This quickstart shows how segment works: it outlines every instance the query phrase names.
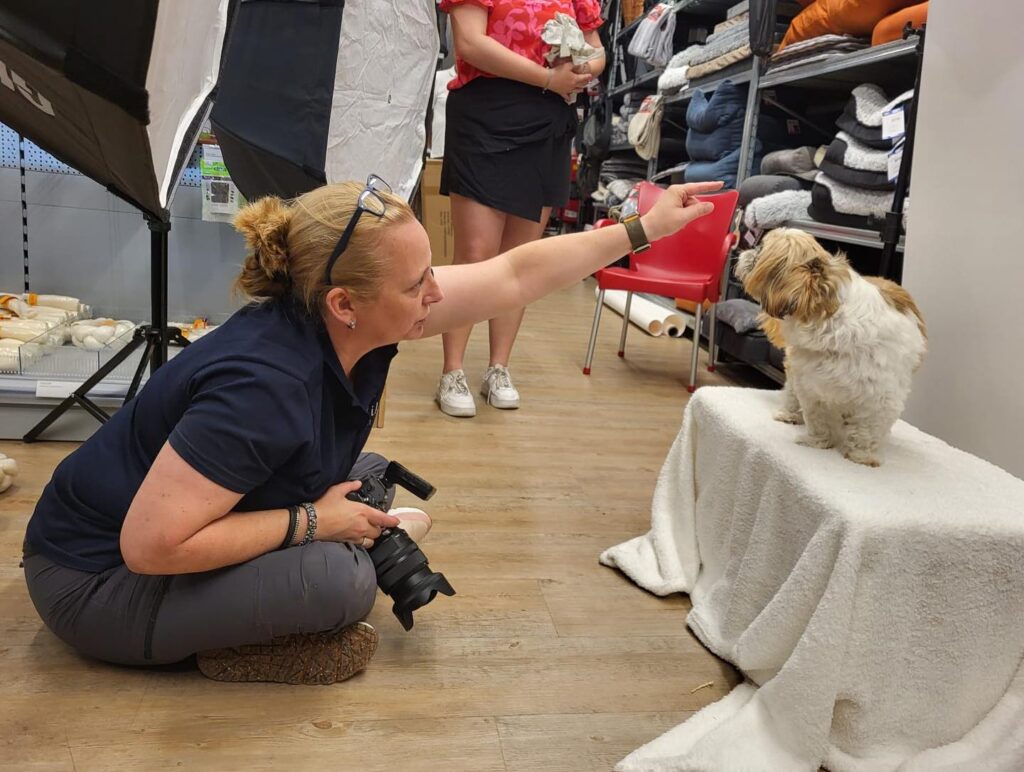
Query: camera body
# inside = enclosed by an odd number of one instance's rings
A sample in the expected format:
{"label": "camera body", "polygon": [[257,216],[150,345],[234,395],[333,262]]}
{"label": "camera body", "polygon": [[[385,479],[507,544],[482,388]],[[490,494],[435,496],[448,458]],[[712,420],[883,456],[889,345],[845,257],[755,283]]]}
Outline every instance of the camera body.
{"label": "camera body", "polygon": [[[400,528],[384,529],[368,552],[374,565],[379,588],[394,601],[393,612],[407,632],[413,625],[412,612],[433,600],[438,592],[450,596],[456,593],[442,573],[432,572],[426,557],[413,540]],[[382,476],[371,475],[361,479],[361,488],[347,495],[349,499],[386,512],[388,492],[393,485],[399,485],[425,501],[432,497],[436,489],[426,481],[392,460]]]}

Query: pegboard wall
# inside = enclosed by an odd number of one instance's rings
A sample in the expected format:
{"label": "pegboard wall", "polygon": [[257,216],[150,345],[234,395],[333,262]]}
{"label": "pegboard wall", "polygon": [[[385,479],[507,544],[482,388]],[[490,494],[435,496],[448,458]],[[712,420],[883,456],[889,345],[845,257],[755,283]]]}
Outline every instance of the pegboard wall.
{"label": "pegboard wall", "polygon": [[[25,143],[25,167],[27,171],[49,172],[57,174],[78,175],[77,171],[57,159],[26,138]],[[19,169],[19,135],[6,125],[0,124],[0,167]],[[199,149],[195,147],[179,185],[194,187],[200,187],[199,158]]]}

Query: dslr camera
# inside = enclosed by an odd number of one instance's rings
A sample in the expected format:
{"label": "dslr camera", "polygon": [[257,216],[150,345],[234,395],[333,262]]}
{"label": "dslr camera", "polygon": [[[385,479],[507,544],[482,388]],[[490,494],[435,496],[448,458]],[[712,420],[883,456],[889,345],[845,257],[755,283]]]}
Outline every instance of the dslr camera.
{"label": "dslr camera", "polygon": [[[451,597],[456,593],[443,574],[431,570],[426,556],[404,530],[397,528],[385,528],[368,552],[375,568],[378,585],[394,602],[392,611],[407,632],[413,625],[413,611],[432,601],[438,592]],[[382,476],[373,475],[362,478],[360,489],[348,494],[347,498],[386,512],[389,489],[397,484],[424,501],[430,499],[436,491],[433,486],[398,463],[392,460]]]}

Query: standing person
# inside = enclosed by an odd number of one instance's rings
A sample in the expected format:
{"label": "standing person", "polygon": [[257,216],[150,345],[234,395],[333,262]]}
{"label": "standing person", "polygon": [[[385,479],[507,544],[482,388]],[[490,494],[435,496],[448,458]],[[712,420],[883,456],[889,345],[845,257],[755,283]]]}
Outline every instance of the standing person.
{"label": "standing person", "polygon": [[[603,55],[576,68],[568,61],[547,65],[548,46],[540,37],[546,23],[560,13],[575,19],[591,47],[602,49],[596,29],[602,24],[599,0],[442,0],[440,7],[451,15],[457,58],[457,76],[449,85],[441,192],[451,197],[455,264],[476,263],[540,238],[553,207],[565,205],[569,192],[571,143],[576,127],[575,95],[606,66]],[[494,408],[517,409],[521,400],[508,371],[512,348],[523,317],[523,307],[489,320],[490,359],[480,392]],[[444,414],[471,418],[477,410],[462,367],[472,326],[448,331],[443,337],[444,358],[443,371],[435,399]]]}

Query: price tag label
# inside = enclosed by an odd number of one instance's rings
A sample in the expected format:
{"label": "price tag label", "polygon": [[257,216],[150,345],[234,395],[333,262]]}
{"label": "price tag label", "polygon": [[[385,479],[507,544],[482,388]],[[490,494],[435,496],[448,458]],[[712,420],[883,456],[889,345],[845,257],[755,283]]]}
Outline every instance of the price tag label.
{"label": "price tag label", "polygon": [[71,381],[49,381],[41,380],[36,382],[36,398],[49,398],[64,399],[71,395],[74,391],[83,384]]}
{"label": "price tag label", "polygon": [[898,178],[904,151],[904,144],[902,141],[889,151],[887,158],[887,174],[889,182],[895,182]]}
{"label": "price tag label", "polygon": [[893,139],[901,136],[905,134],[904,108],[900,106],[884,113],[882,124],[882,135],[883,139]]}

